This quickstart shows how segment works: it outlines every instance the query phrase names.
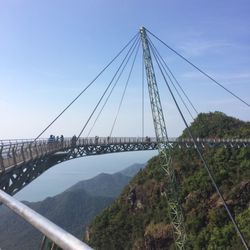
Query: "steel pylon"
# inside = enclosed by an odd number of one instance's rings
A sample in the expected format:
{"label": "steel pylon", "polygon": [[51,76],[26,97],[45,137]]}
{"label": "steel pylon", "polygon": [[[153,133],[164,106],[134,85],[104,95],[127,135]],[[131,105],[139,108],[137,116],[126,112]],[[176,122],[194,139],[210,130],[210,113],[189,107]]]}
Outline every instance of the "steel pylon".
{"label": "steel pylon", "polygon": [[150,100],[153,119],[154,126],[156,137],[158,149],[161,161],[161,166],[166,173],[168,180],[168,184],[166,188],[166,195],[168,202],[168,212],[169,218],[173,227],[173,231],[175,242],[175,248],[183,250],[185,247],[186,235],[184,225],[184,219],[181,207],[179,203],[176,179],[173,167],[171,164],[171,148],[169,144],[165,121],[162,108],[159,92],[154,71],[146,30],[143,26],[140,30],[140,32],[143,50],[143,54],[148,86]]}

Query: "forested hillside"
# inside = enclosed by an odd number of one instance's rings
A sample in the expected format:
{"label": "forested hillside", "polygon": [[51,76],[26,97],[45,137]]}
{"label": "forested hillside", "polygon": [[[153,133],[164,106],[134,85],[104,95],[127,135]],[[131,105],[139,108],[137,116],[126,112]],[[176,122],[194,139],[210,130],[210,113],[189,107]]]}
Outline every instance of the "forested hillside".
{"label": "forested hillside", "polygon": [[[115,202],[101,213],[93,222],[88,230],[86,239],[90,245],[96,249],[173,249],[173,239],[171,227],[167,215],[166,186],[167,178],[160,167],[159,158],[155,156],[148,164],[146,168],[138,173]],[[182,206],[185,218],[185,226],[187,234],[186,249],[244,249],[226,213],[222,203],[215,191],[203,166],[194,149],[176,149],[172,151],[173,164],[178,182],[180,202]],[[220,147],[218,148],[207,148],[203,150],[203,154],[209,165],[216,180],[241,230],[250,245],[250,148],[230,148]],[[200,114],[190,127],[195,136],[200,138],[209,137],[220,138],[218,137],[250,138],[250,123],[241,121],[219,112],[204,114]],[[188,132],[184,131],[182,136],[186,137]]]}

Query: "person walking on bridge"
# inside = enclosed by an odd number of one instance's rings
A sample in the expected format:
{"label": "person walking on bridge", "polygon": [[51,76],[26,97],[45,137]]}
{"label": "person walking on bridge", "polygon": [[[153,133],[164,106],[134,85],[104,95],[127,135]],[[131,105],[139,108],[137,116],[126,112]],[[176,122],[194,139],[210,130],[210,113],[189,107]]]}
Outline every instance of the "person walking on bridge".
{"label": "person walking on bridge", "polygon": [[74,147],[76,146],[77,139],[76,135],[74,135],[71,140],[71,146]]}

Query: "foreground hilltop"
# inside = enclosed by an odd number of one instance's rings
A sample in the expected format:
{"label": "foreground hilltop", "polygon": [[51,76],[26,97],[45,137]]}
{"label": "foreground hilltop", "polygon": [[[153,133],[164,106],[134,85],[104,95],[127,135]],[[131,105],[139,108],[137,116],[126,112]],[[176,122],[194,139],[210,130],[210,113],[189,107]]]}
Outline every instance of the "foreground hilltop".
{"label": "foreground hilltop", "polygon": [[[160,166],[159,157],[154,157],[149,162],[146,168],[137,174],[114,203],[95,218],[86,233],[85,240],[96,249],[174,249],[174,241],[171,231],[171,226],[167,216],[166,184],[166,177]],[[179,189],[179,195],[185,218],[185,224],[187,235],[186,249],[244,249],[229,220],[222,203],[215,191],[205,170],[194,149],[174,149],[172,153],[172,163],[176,173]],[[206,149],[203,153],[227,202],[237,221],[246,239],[250,245],[250,148],[234,149],[221,147]],[[196,137],[245,137],[250,138],[250,123],[239,120],[219,112],[200,114],[190,127]],[[182,137],[187,137],[187,131],[183,131]]]}

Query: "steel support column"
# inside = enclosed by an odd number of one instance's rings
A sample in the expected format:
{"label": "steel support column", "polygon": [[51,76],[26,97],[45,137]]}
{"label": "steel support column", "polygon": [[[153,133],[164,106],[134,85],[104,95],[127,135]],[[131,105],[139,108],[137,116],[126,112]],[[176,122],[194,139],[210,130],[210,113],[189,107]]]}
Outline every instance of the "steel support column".
{"label": "steel support column", "polygon": [[178,200],[178,196],[175,175],[173,167],[171,165],[171,147],[168,138],[160,97],[157,84],[149,46],[146,31],[143,26],[140,30],[141,37],[143,50],[144,61],[147,79],[149,94],[154,125],[157,143],[160,157],[161,161],[161,166],[166,173],[168,180],[168,184],[166,190],[166,194],[168,202],[168,208],[170,220],[174,229],[174,233],[175,245],[177,249],[184,249],[185,242],[186,236],[184,225],[184,220],[181,207]]}

